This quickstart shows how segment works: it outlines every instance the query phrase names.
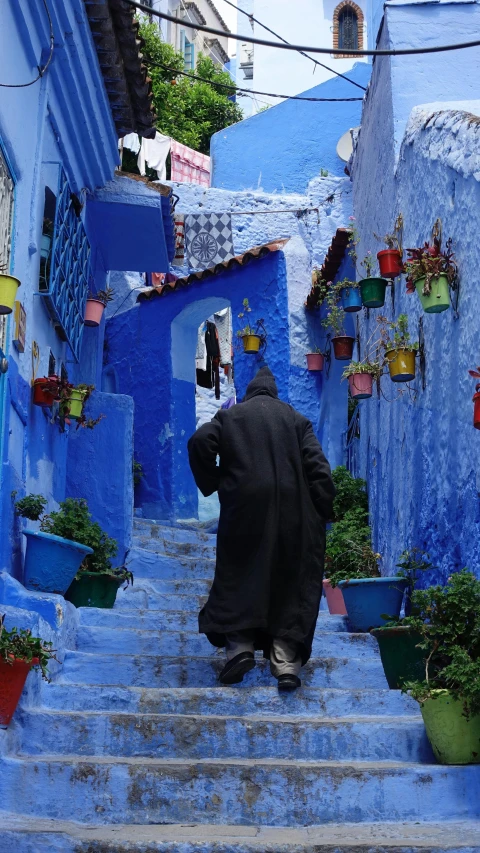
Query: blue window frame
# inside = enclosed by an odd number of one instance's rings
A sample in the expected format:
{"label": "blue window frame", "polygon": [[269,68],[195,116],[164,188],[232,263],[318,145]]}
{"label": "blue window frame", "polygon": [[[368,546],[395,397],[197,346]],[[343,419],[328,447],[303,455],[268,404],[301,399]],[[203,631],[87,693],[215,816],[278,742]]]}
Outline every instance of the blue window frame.
{"label": "blue window frame", "polygon": [[77,362],[79,358],[84,325],[84,314],[91,276],[90,260],[91,250],[83,223],[72,202],[72,193],[64,171],[60,169],[52,245],[50,257],[50,269],[48,283],[48,291],[40,294],[44,299],[47,309],[53,320],[59,337],[68,343]]}
{"label": "blue window frame", "polygon": [[184,57],[184,64],[185,70],[194,70],[195,66],[195,45],[187,39],[185,31],[181,29],[180,34],[180,50]]}

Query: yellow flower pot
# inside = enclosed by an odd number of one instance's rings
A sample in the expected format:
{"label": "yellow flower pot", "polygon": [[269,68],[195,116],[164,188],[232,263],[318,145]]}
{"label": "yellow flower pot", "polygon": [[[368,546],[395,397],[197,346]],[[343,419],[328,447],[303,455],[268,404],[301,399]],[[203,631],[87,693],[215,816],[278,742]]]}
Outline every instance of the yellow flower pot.
{"label": "yellow flower pot", "polygon": [[21,284],[20,280],[12,276],[4,274],[0,274],[0,314],[3,315],[11,313],[13,309],[18,288]]}
{"label": "yellow flower pot", "polygon": [[388,350],[385,354],[388,364],[391,379],[395,382],[407,382],[415,379],[415,363],[416,351],[407,349],[399,349],[397,350]]}
{"label": "yellow flower pot", "polygon": [[244,352],[249,353],[258,353],[260,348],[261,342],[261,337],[257,335],[244,335],[243,338]]}

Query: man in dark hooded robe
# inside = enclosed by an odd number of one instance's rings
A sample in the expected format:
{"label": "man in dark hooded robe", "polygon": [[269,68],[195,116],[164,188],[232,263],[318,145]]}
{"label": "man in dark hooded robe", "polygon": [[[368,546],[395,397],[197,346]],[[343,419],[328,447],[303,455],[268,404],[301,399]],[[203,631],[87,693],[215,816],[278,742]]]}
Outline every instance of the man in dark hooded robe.
{"label": "man in dark hooded robe", "polygon": [[299,672],[310,656],[321,596],[325,542],[325,523],[331,516],[335,491],[329,466],[309,421],[290,406],[280,401],[275,380],[268,367],[262,367],[249,385],[244,401],[228,410],[220,410],[211,422],[200,427],[188,442],[190,465],[198,487],[205,497],[218,490],[221,509],[218,529],[215,577],[208,599],[199,616],[199,629],[216,647],[226,647],[227,663],[219,677],[222,684],[237,684],[255,665],[254,648],[260,648],[269,659],[280,690],[293,690],[300,686]]}

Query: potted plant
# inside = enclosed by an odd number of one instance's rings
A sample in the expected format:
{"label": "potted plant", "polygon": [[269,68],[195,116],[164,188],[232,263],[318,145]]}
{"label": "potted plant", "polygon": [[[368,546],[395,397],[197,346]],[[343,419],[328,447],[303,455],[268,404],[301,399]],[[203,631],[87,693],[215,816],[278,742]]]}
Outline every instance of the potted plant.
{"label": "potted plant", "polygon": [[316,348],[310,352],[306,354],[307,365],[307,369],[312,372],[319,372],[323,370],[324,362],[324,356],[321,350]]}
{"label": "potted plant", "polygon": [[449,577],[446,586],[435,586],[414,592],[412,605],[415,609],[415,628],[421,635],[426,664],[422,677],[405,683],[403,687],[419,702],[428,737],[437,760],[443,764],[480,764],[480,582],[467,568]]}
{"label": "potted plant", "polygon": [[[263,319],[259,319],[255,325],[247,323],[241,330],[237,331],[237,337],[243,339],[244,353],[258,353],[262,344],[266,343],[266,332]],[[246,297],[243,301],[243,311],[238,314],[239,319],[244,319],[246,314],[251,313],[252,310],[249,305],[249,301]]]}
{"label": "potted plant", "polygon": [[84,407],[91,394],[95,390],[95,386],[91,385],[81,384],[74,386],[66,380],[59,381],[59,416],[61,424],[63,424],[71,419],[77,421],[77,427],[93,429],[105,416],[102,414],[95,418],[87,418],[84,412]]}
{"label": "potted plant", "polygon": [[104,310],[107,304],[113,300],[115,292],[114,289],[107,286],[105,290],[101,290],[94,294],[93,295],[90,291],[87,297],[84,324],[90,327],[98,327],[101,321]]}
{"label": "potted plant", "polygon": [[353,398],[359,399],[366,399],[372,396],[373,381],[375,381],[382,375],[383,369],[383,364],[375,360],[365,359],[359,362],[352,361],[344,370],[342,375],[342,379],[348,379],[350,393]]}
{"label": "potted plant", "polygon": [[339,304],[339,292],[335,288],[329,291],[326,301],[327,303],[327,313],[321,322],[323,327],[333,331],[332,343],[336,360],[350,360],[352,356],[355,339],[345,334],[344,328],[345,316],[345,311]]}
{"label": "potted plant", "polygon": [[19,279],[6,273],[7,267],[6,265],[0,265],[0,315],[4,315],[12,313],[18,288],[21,284]]}
{"label": "potted plant", "polygon": [[440,313],[450,308],[450,288],[456,288],[457,267],[451,247],[451,238],[447,242],[445,252],[441,252],[439,240],[435,239],[433,246],[426,243],[421,248],[407,249],[408,258],[405,264],[405,271],[407,279],[407,292],[412,293],[416,290],[425,313]]}
{"label": "potted plant", "polygon": [[360,311],[362,307],[362,299],[360,291],[359,284],[355,281],[346,278],[337,284],[336,287],[340,290],[341,294],[342,306],[345,312],[350,313]]}
{"label": "potted plant", "polygon": [[[473,424],[476,429],[480,429],[480,382],[477,382],[474,394],[472,400],[474,403],[474,413]],[[480,367],[478,367],[474,370],[468,370],[469,373],[473,378],[480,379]]]}
{"label": "potted plant", "polygon": [[406,314],[401,314],[396,321],[388,321],[384,318],[379,318],[381,325],[380,333],[381,345],[384,349],[391,379],[395,382],[407,382],[415,379],[415,360],[419,346],[418,342],[411,342],[408,327],[408,318]]}
{"label": "potted plant", "polygon": [[421,647],[422,637],[415,627],[418,614],[413,603],[413,593],[421,573],[431,570],[433,567],[429,560],[429,555],[420,549],[413,548],[402,553],[397,564],[399,577],[405,577],[408,583],[405,596],[405,617],[390,621],[384,626],[371,630],[372,634],[378,641],[382,663],[387,681],[391,689],[400,689],[404,683],[412,679],[422,678],[425,671],[425,653]]}
{"label": "potted plant", "polygon": [[386,279],[374,275],[376,263],[370,251],[369,251],[361,262],[361,264],[367,276],[359,282],[361,293],[362,302],[365,308],[378,308],[384,306],[386,289],[388,283]]}
{"label": "potted plant", "polygon": [[33,404],[42,407],[51,407],[53,403],[59,400],[59,378],[56,374],[51,376],[38,378],[33,381]]}
{"label": "potted plant", "polygon": [[381,238],[374,234],[375,238],[384,242],[387,248],[378,252],[377,257],[379,263],[380,275],[388,279],[393,279],[401,275],[403,268],[403,262],[402,258],[403,254],[402,245],[403,218],[401,214],[397,218],[393,233],[388,233]]}
{"label": "potted plant", "polygon": [[[93,549],[69,537],[65,537],[59,532],[63,527],[52,522],[51,515],[42,515],[47,502],[44,496],[30,495],[16,502],[15,507],[17,514],[25,518],[36,521],[40,520],[40,531],[24,530],[23,534],[27,541],[24,565],[24,584],[26,588],[44,592],[57,593],[63,595],[66,591],[86,555],[93,553]],[[67,501],[60,505],[60,512],[54,516],[68,516],[70,512],[70,505]]]}
{"label": "potted plant", "polygon": [[31,669],[40,669],[43,677],[48,680],[47,671],[48,661],[54,657],[52,643],[33,636],[30,630],[21,629],[20,632],[15,626],[11,631],[6,630],[4,623],[5,616],[0,616],[0,727],[8,727],[19,701],[28,675]]}

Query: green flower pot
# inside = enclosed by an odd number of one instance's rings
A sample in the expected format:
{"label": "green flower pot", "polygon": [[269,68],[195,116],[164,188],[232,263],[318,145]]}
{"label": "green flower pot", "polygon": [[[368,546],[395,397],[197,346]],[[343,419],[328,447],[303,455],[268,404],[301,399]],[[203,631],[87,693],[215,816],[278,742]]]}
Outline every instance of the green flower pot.
{"label": "green flower pot", "polygon": [[115,603],[118,589],[123,582],[108,575],[95,572],[87,572],[82,572],[79,580],[74,579],[66,593],[65,598],[77,607],[93,607],[107,609],[112,609]]}
{"label": "green flower pot", "polygon": [[424,652],[416,647],[421,640],[421,636],[406,625],[393,627],[372,629],[371,633],[378,641],[382,663],[387,681],[390,689],[400,689],[404,681],[415,680],[423,680],[425,673]]}
{"label": "green flower pot", "polygon": [[463,703],[459,700],[454,700],[448,690],[431,691],[436,695],[421,703],[421,710],[428,738],[436,758],[441,764],[454,765],[476,764],[480,763],[480,715],[467,719],[463,714]]}
{"label": "green flower pot", "polygon": [[82,415],[84,400],[86,395],[86,391],[76,389],[72,389],[71,394],[68,405],[69,405],[69,412],[68,417],[72,419],[79,419]]}
{"label": "green flower pot", "polygon": [[385,302],[385,295],[388,282],[382,278],[366,278],[360,282],[362,301],[363,305],[368,308],[375,308],[382,307]]}
{"label": "green flower pot", "polygon": [[415,280],[415,286],[423,308],[426,313],[439,313],[447,310],[450,306],[450,290],[447,275],[440,275],[431,279],[431,293],[427,296],[423,294],[423,289],[425,281],[425,277]]}

